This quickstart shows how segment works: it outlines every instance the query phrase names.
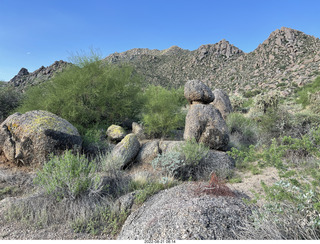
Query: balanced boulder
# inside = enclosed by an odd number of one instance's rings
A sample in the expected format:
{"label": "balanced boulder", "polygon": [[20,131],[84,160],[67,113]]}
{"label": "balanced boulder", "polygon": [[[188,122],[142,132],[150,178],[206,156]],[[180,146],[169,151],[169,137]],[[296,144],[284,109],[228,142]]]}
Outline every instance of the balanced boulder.
{"label": "balanced boulder", "polygon": [[49,112],[36,110],[27,112],[24,114],[16,113],[8,117],[0,126],[0,154],[3,154],[8,161],[19,164],[26,165],[36,165],[45,163],[51,153],[55,154],[59,154],[68,149],[81,150],[82,140],[76,128],[67,121]]}
{"label": "balanced boulder", "polygon": [[208,104],[214,100],[214,96],[210,88],[200,81],[198,80],[189,80],[185,85],[184,90],[184,94],[185,98],[189,101],[190,104],[195,103],[199,103]]}
{"label": "balanced boulder", "polygon": [[213,102],[211,104],[220,111],[221,114],[224,119],[226,119],[228,115],[233,111],[232,106],[228,95],[224,90],[220,89],[215,89],[213,92],[215,98]]}
{"label": "balanced boulder", "polygon": [[221,113],[211,105],[198,104],[191,105],[186,118],[184,137],[185,140],[190,140],[193,138],[195,138],[197,142],[201,142],[208,146],[212,149],[222,150],[226,150],[229,142],[229,138],[227,126],[225,121],[222,117]]}

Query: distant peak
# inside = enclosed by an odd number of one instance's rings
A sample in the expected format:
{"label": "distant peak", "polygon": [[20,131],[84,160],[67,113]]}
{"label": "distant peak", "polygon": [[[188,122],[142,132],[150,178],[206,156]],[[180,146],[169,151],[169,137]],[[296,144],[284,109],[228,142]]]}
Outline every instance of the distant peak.
{"label": "distant peak", "polygon": [[21,68],[17,75],[20,76],[28,75],[29,73],[27,69],[25,68]]}
{"label": "distant peak", "polygon": [[225,39],[223,39],[218,42],[219,43],[213,44],[209,44],[200,46],[198,50],[200,52],[204,54],[212,53],[213,54],[219,55],[223,55],[229,58],[230,57],[236,54],[244,53],[243,52],[243,51],[231,44]]}

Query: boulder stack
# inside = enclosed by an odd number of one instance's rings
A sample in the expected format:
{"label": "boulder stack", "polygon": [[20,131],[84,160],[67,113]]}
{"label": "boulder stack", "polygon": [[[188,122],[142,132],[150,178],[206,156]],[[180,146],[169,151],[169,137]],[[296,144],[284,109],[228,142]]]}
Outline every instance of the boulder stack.
{"label": "boulder stack", "polygon": [[214,96],[209,87],[208,87],[200,81],[194,80],[187,82],[185,86],[184,95],[191,105],[186,118],[184,137],[185,140],[190,140],[194,137],[198,143],[203,143],[208,146],[212,149],[222,150],[226,150],[229,142],[229,138],[228,131],[225,120],[223,118],[219,110],[215,108],[210,103],[214,101]]}
{"label": "boulder stack", "polygon": [[211,102],[212,105],[219,110],[223,118],[226,119],[229,114],[233,111],[231,103],[228,95],[224,90],[220,89],[215,89],[213,92],[215,98],[213,102]]}
{"label": "boulder stack", "polygon": [[214,101],[214,96],[210,88],[200,81],[198,80],[189,80],[185,85],[184,91],[184,95],[189,102],[190,104],[197,103],[208,104],[213,101]]}

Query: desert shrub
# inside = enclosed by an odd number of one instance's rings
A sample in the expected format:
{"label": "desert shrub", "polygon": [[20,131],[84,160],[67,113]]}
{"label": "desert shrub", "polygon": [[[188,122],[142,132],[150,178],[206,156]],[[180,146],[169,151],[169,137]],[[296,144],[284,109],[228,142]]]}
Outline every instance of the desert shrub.
{"label": "desert shrub", "polygon": [[188,140],[183,143],[180,147],[175,149],[177,151],[183,156],[184,162],[186,165],[193,166],[197,166],[200,162],[207,154],[209,152],[210,148],[202,143],[198,143],[195,138],[190,139],[192,140]]}
{"label": "desert shrub", "polygon": [[310,103],[310,107],[311,111],[315,113],[320,114],[320,91],[318,91],[314,93],[313,94],[309,93],[308,99]]}
{"label": "desert shrub", "polygon": [[273,110],[277,109],[280,99],[280,97],[279,92],[275,91],[277,92],[272,92],[265,94],[261,94],[257,95],[254,99],[254,106],[256,110],[261,111],[264,113],[265,113],[269,110]]}
{"label": "desert shrub", "polygon": [[259,135],[259,130],[254,120],[251,119],[246,117],[242,114],[238,113],[232,113],[230,114],[229,114],[226,120],[227,125],[230,133],[230,145],[231,145],[238,148],[247,147],[250,145],[254,145],[257,144]]}
{"label": "desert shrub", "polygon": [[310,99],[309,101],[310,95],[320,91],[320,76],[319,76],[312,82],[308,84],[297,90],[297,99],[296,101],[301,104],[305,107],[308,105],[310,105]]}
{"label": "desert shrub", "polygon": [[90,128],[85,131],[83,137],[82,135],[83,142],[82,146],[83,150],[83,153],[89,157],[89,159],[93,159],[97,156],[100,156],[101,153],[105,153],[109,151],[110,147],[105,137],[105,131],[101,129],[97,128]]}
{"label": "desert shrub", "polygon": [[[118,123],[128,118],[133,118],[139,114],[142,100],[140,96],[141,88],[141,77],[135,74],[133,68],[126,66],[119,66],[104,64],[101,61],[93,59],[89,59],[82,65],[73,65],[58,74],[48,82],[28,89],[23,104],[19,107],[18,111],[23,112],[39,109],[49,111],[67,120],[78,128],[81,134],[84,134],[87,129],[98,126],[105,127],[112,123]],[[37,102],[41,99],[41,103]]]}
{"label": "desert shrub", "polygon": [[173,130],[184,126],[185,117],[185,113],[183,113],[182,108],[186,103],[183,93],[183,89],[168,89],[158,86],[154,86],[152,85],[147,88],[144,94],[144,100],[145,102],[142,109],[142,120],[145,126],[147,133],[154,136],[164,136],[169,134]]}
{"label": "desert shrub", "polygon": [[206,156],[209,151],[209,147],[208,147],[201,143],[197,143],[195,139],[187,141],[178,147],[176,147],[171,151],[158,155],[151,163],[154,169],[160,168],[166,174],[181,180],[198,179],[200,174],[203,170],[199,164],[202,159]]}
{"label": "desert shrub", "polygon": [[68,198],[75,199],[83,194],[89,194],[91,190],[93,192],[97,192],[99,187],[100,179],[96,174],[96,167],[94,163],[90,162],[86,159],[84,155],[75,155],[70,151],[66,151],[63,155],[59,156],[51,156],[51,159],[44,165],[42,169],[38,171],[36,178],[34,179],[34,183],[38,185],[44,189],[48,195],[54,196],[58,201],[64,198]]}
{"label": "desert shrub", "polygon": [[294,205],[290,203],[282,203],[275,205],[267,205],[256,209],[248,218],[243,220],[243,224],[244,224],[242,232],[237,233],[237,238],[243,240],[247,239],[258,240],[316,240],[320,238],[319,229],[311,223],[307,216],[302,212]]}
{"label": "desert shrub", "polygon": [[248,90],[250,91],[246,91],[243,96],[246,98],[250,98],[255,96],[261,93],[261,91],[259,90]]}
{"label": "desert shrub", "polygon": [[257,122],[260,133],[260,138],[259,136],[260,143],[265,144],[269,144],[273,138],[277,138],[286,135],[293,135],[298,128],[302,126],[297,124],[295,128],[293,123],[294,119],[294,115],[288,112],[287,107],[282,105],[275,108],[268,108],[265,113],[258,114],[258,116],[252,118]]}
{"label": "desert shrub", "polygon": [[183,165],[184,165],[184,160],[179,152],[175,151],[171,151],[161,154],[159,154],[156,158],[152,160],[151,164],[154,169],[161,168],[163,172],[164,172],[169,175],[174,176],[177,169]]}
{"label": "desert shrub", "polygon": [[0,85],[0,105],[1,103],[0,110],[0,122],[4,121],[13,111],[15,109],[20,105],[22,97],[22,94],[14,89],[13,87],[9,86],[5,86],[1,87]]}
{"label": "desert shrub", "polygon": [[115,211],[109,206],[101,206],[94,211],[90,217],[84,218],[78,218],[74,220],[71,224],[72,229],[77,233],[90,233],[91,235],[106,234],[115,238],[120,231],[122,226],[127,218],[128,214],[127,212],[123,211],[119,213]]}

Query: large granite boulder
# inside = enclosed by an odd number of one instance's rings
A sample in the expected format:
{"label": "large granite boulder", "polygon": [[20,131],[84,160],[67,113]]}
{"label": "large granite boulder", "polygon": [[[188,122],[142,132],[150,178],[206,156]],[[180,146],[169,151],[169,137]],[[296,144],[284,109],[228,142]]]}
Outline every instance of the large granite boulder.
{"label": "large granite boulder", "polygon": [[116,145],[113,149],[110,156],[111,163],[117,168],[122,169],[126,168],[131,162],[133,162],[138,153],[140,149],[140,143],[136,135],[132,133],[127,135],[121,141],[121,142]]}
{"label": "large granite boulder", "polygon": [[211,104],[220,111],[221,115],[222,115],[223,119],[226,119],[228,115],[233,111],[232,106],[228,95],[224,90],[220,89],[215,89],[213,92],[215,98],[213,102]]}
{"label": "large granite boulder", "polygon": [[214,100],[214,96],[210,88],[200,81],[198,80],[189,80],[185,85],[184,90],[184,94],[185,98],[189,101],[190,104],[195,103],[199,103],[208,104]]}
{"label": "large granite boulder", "polygon": [[16,113],[8,117],[0,126],[0,154],[3,154],[8,161],[19,164],[26,165],[36,165],[45,163],[51,153],[55,154],[59,154],[68,149],[81,150],[82,140],[76,128],[67,121],[49,112],[36,110],[27,112],[24,114]]}
{"label": "large granite boulder", "polygon": [[251,211],[249,207],[245,205],[241,198],[236,197],[207,195],[197,193],[198,186],[193,183],[186,183],[167,190],[163,190],[149,199],[137,210],[131,213],[125,222],[119,235],[117,240],[141,240],[150,241],[173,240],[231,240],[236,239],[241,231],[245,231],[243,221],[250,215]]}
{"label": "large granite boulder", "polygon": [[184,137],[185,140],[190,140],[193,138],[195,138],[197,142],[201,142],[208,146],[212,149],[222,150],[226,150],[229,142],[229,138],[227,126],[225,121],[222,117],[221,113],[211,105],[198,104],[191,105],[186,118]]}

